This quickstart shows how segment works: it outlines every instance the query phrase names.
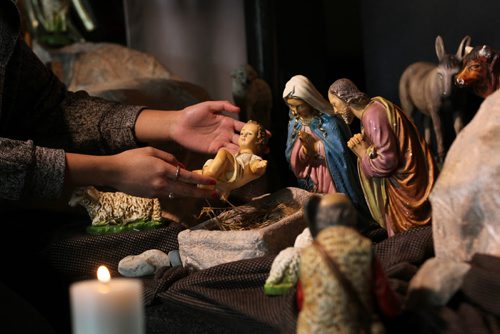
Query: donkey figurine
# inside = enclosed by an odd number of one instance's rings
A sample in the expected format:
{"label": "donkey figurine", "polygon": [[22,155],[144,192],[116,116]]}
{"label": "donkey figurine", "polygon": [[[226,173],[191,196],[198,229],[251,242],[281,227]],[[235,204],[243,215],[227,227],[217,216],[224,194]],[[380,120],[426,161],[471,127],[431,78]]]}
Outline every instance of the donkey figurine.
{"label": "donkey figurine", "polygon": [[[431,130],[430,123],[432,121],[435,134],[438,160],[441,163],[444,159],[446,153],[440,113],[442,107],[448,103],[453,103],[453,99],[455,94],[454,79],[455,74],[461,69],[461,63],[465,49],[470,43],[471,37],[465,36],[462,40],[455,55],[445,53],[444,41],[441,36],[437,36],[435,43],[436,53],[440,64],[435,64],[427,62],[416,62],[407,67],[401,76],[399,84],[399,91],[401,106],[406,115],[411,118],[415,108],[427,116],[424,120],[424,136],[426,141],[430,146],[431,140]],[[463,112],[460,106],[453,114],[453,125],[456,135],[463,127]]]}

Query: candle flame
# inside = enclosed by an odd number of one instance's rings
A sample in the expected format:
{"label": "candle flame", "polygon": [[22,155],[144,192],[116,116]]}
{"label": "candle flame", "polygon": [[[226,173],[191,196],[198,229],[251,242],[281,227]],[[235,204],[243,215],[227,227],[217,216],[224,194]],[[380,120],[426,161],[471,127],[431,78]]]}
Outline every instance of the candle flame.
{"label": "candle flame", "polygon": [[109,282],[111,278],[110,273],[106,266],[102,265],[98,268],[97,273],[97,277],[100,282],[105,283]]}

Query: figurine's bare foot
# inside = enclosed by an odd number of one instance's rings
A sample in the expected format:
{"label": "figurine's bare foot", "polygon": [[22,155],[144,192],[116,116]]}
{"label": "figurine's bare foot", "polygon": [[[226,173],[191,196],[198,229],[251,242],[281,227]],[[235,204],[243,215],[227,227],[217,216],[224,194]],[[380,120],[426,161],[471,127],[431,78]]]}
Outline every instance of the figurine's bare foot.
{"label": "figurine's bare foot", "polygon": [[[207,185],[197,184],[197,187],[201,189],[204,189],[215,190],[215,185]],[[200,170],[194,170],[191,172],[196,173],[202,175],[207,175],[204,170],[198,169]]]}
{"label": "figurine's bare foot", "polygon": [[205,189],[214,190],[216,189],[216,186],[214,185],[206,185],[198,184],[197,187],[201,189]]}
{"label": "figurine's bare foot", "polygon": [[215,173],[209,168],[204,168],[202,174],[209,177],[216,179],[218,179],[216,173]]}

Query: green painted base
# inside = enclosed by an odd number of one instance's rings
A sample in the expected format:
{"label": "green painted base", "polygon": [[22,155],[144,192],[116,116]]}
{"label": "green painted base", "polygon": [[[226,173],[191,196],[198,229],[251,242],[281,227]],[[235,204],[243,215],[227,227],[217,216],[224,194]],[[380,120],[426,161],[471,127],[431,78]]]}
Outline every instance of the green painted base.
{"label": "green painted base", "polygon": [[292,283],[272,284],[267,284],[267,282],[264,286],[264,291],[266,295],[282,295],[287,293],[289,289],[293,287]]}
{"label": "green painted base", "polygon": [[86,230],[89,234],[96,235],[110,234],[123,232],[128,231],[139,231],[153,229],[157,228],[163,225],[165,223],[161,221],[145,221],[141,220],[124,225],[94,225],[88,226]]}

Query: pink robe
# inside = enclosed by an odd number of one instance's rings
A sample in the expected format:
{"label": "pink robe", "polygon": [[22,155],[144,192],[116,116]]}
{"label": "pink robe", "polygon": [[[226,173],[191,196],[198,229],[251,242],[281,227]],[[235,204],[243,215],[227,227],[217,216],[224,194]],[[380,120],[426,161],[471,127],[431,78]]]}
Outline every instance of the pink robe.
{"label": "pink robe", "polygon": [[301,147],[302,146],[300,141],[297,137],[292,150],[290,162],[291,168],[297,178],[306,178],[309,176],[310,178],[316,186],[315,192],[320,193],[336,193],[336,188],[329,171],[325,157],[325,152],[323,142],[313,133],[312,133],[309,127],[304,125],[301,129],[313,136],[318,142],[317,149],[318,147],[317,157],[313,158],[309,158],[302,152]]}

